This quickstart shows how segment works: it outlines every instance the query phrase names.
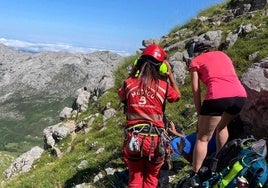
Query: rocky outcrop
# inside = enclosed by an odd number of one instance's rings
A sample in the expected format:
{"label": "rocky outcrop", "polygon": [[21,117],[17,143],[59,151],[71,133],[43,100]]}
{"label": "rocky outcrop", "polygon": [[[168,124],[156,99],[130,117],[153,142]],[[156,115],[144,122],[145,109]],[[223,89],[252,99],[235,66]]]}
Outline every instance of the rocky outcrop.
{"label": "rocky outcrop", "polygon": [[262,138],[268,136],[268,57],[259,62],[254,64],[243,74],[242,81],[246,89],[248,96],[248,100],[244,108],[241,113],[242,118],[246,120],[252,124],[256,135]]}
{"label": "rocky outcrop", "polygon": [[228,8],[233,10],[236,14],[237,15],[241,15],[246,13],[247,12],[254,11],[260,9],[262,9],[266,4],[267,6],[268,2],[267,0],[247,0],[243,1],[237,0],[231,0]]}
{"label": "rocky outcrop", "polygon": [[64,107],[62,111],[60,112],[59,116],[60,120],[64,120],[69,118],[77,116],[81,113],[87,110],[88,106],[89,99],[91,95],[87,90],[87,88],[85,87],[83,88],[79,88],[76,92],[76,96],[77,94],[75,101],[73,103],[72,107]]}
{"label": "rocky outcrop", "polygon": [[[112,73],[123,58],[116,54],[109,52],[96,52],[89,54],[73,54],[62,52],[44,52],[36,54],[22,53],[8,48],[1,45],[0,58],[1,65],[0,69],[1,77],[0,88],[5,88],[5,90],[1,89],[1,95],[8,93],[22,92],[26,95],[35,92],[47,92],[51,94],[60,94],[64,98],[68,96],[79,88],[86,86],[89,92],[93,91],[97,87],[98,83],[102,80],[104,75],[108,76],[112,76]],[[77,85],[74,89],[72,84]],[[13,56],[12,60],[9,59]]]}
{"label": "rocky outcrop", "polygon": [[[87,108],[89,98],[88,93],[85,89],[86,88],[82,88],[76,91],[78,95],[72,108],[68,107],[64,107],[60,114],[61,122],[57,124],[48,127],[43,130],[44,144],[44,149],[51,149],[53,154],[54,154],[58,157],[62,157],[66,151],[61,151],[57,145],[57,143],[68,136],[75,136],[77,132],[84,133],[91,131],[90,125],[94,122],[95,118],[99,116],[99,113],[90,115],[86,117],[79,121],[77,121],[77,117],[84,111],[80,108],[86,105]],[[103,118],[103,124],[105,127],[107,120],[115,115],[116,111],[114,108],[111,108],[111,104],[108,102],[105,107],[101,114]],[[75,118],[75,120],[71,120],[68,118]]]}
{"label": "rocky outcrop", "polygon": [[44,151],[43,149],[37,146],[35,147],[34,147],[29,151],[25,153],[20,156],[12,163],[8,169],[4,171],[3,176],[4,179],[6,179],[14,177],[18,175],[19,174],[27,172],[31,169],[34,162],[41,157],[41,156]]}
{"label": "rocky outcrop", "polygon": [[[122,63],[123,57],[114,53],[106,51],[101,51],[88,54],[73,54],[62,52],[45,52],[34,54],[16,51],[9,48],[3,45],[0,45],[0,110],[0,118],[6,117],[15,118],[23,118],[19,112],[14,111],[14,106],[16,106],[15,99],[19,97],[25,99],[34,96],[50,97],[50,102],[54,100],[64,99],[68,97],[73,97],[76,90],[80,88],[86,87],[88,92],[97,97],[110,88],[114,86],[113,72],[114,72],[118,64]],[[41,97],[39,97],[39,102],[41,102]],[[7,105],[5,101],[11,101],[7,103]],[[48,101],[44,100],[45,104]]]}

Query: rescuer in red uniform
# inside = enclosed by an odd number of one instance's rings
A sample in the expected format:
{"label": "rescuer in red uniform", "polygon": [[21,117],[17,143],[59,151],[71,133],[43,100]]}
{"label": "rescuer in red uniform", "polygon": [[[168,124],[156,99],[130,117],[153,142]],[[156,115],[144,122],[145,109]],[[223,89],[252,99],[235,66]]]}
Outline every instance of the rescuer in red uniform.
{"label": "rescuer in red uniform", "polygon": [[135,62],[129,77],[124,82],[123,86],[118,91],[119,98],[125,104],[126,124],[126,137],[123,149],[123,156],[129,170],[129,188],[135,187],[142,188],[153,188],[157,187],[160,169],[164,162],[166,142],[164,124],[164,120],[165,101],[172,103],[178,101],[181,96],[179,89],[175,81],[170,65],[167,60],[167,53],[158,45],[153,44],[146,47],[139,58]]}

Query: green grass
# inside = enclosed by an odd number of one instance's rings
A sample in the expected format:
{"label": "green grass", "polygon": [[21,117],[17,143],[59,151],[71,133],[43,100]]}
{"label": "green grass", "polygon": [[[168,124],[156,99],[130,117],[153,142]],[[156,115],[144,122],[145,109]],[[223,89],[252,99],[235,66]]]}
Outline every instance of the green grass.
{"label": "green grass", "polygon": [[[9,167],[11,163],[16,157],[14,154],[15,153],[2,151],[0,153],[0,170],[1,174]],[[2,175],[0,179],[1,181],[2,177]]]}
{"label": "green grass", "polygon": [[36,145],[43,146],[43,140],[42,133],[43,129],[51,125],[55,124],[59,122],[59,114],[65,105],[70,106],[72,103],[70,98],[62,100],[60,99],[56,100],[54,99],[41,96],[34,96],[30,98],[26,98],[18,97],[17,98],[2,104],[4,106],[13,106],[9,104],[15,104],[14,108],[22,114],[24,118],[20,119],[1,119],[0,124],[0,151],[6,151],[13,152],[17,154],[21,154]]}
{"label": "green grass", "polygon": [[[116,125],[115,119],[112,119],[106,122],[105,129],[100,130],[99,120],[96,120],[94,124],[94,129],[89,133],[85,135],[78,135],[72,144],[70,138],[64,139],[60,144],[62,151],[66,151],[69,145],[72,147],[71,152],[67,154],[62,158],[60,159],[50,154],[48,149],[41,159],[35,163],[33,170],[7,182],[4,186],[5,187],[71,187],[76,184],[93,181],[92,177],[102,170],[105,165],[110,163],[116,167],[122,165],[122,161],[117,161],[121,154],[120,146],[121,147],[123,138],[122,133],[122,127]],[[77,167],[83,159],[89,163],[85,169],[78,169]],[[100,147],[104,147],[105,152],[98,154],[95,153]],[[91,143],[93,143],[97,141],[96,148],[91,148]]]}

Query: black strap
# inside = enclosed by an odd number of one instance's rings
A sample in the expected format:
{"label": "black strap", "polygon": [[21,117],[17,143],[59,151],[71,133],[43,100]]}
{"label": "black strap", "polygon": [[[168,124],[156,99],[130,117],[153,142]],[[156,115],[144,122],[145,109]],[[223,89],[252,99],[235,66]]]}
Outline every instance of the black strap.
{"label": "black strap", "polygon": [[166,82],[166,90],[164,99],[162,107],[163,111],[163,115],[165,113],[166,101],[168,90],[168,86],[169,84],[167,80]]}
{"label": "black strap", "polygon": [[168,86],[169,84],[167,80],[166,81],[166,88],[165,95],[162,107],[163,115],[163,120],[165,127],[166,130],[168,126],[168,120],[165,114],[166,102],[168,90]]}
{"label": "black strap", "polygon": [[142,158],[143,156],[143,147],[144,141],[146,136],[144,135],[142,139],[140,147],[141,149],[141,153],[140,154]]}

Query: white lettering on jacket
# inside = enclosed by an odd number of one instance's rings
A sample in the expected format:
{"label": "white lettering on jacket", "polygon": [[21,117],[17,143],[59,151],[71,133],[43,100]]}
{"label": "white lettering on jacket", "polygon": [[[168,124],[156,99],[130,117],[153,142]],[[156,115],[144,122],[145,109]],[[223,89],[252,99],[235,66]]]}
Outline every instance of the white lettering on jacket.
{"label": "white lettering on jacket", "polygon": [[145,89],[147,90],[140,90],[131,92],[131,96],[133,97],[138,96],[147,96],[151,98],[152,99],[156,98],[155,97],[155,92],[152,92],[151,90]]}

